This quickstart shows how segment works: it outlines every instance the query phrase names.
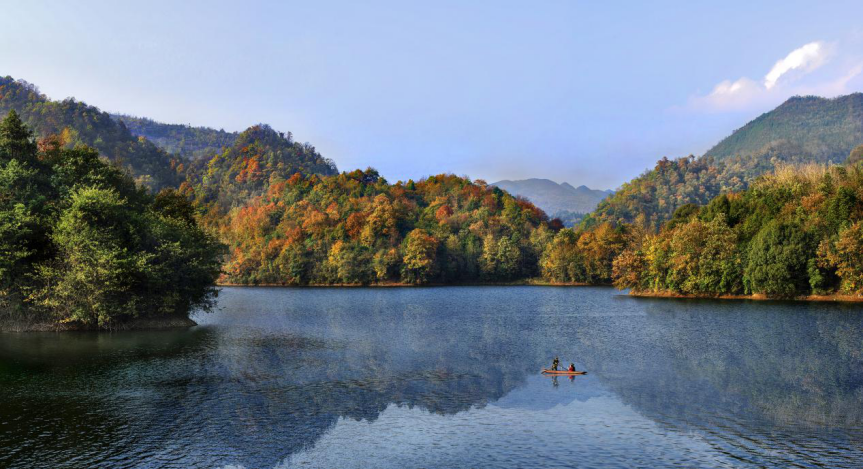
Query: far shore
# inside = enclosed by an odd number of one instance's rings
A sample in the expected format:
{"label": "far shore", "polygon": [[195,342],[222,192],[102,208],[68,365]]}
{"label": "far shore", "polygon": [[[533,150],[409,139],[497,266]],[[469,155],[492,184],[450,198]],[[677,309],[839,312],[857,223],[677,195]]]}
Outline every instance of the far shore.
{"label": "far shore", "polygon": [[361,288],[372,287],[377,288],[400,287],[433,287],[456,286],[549,286],[610,287],[610,284],[592,284],[580,282],[551,282],[540,279],[529,279],[510,282],[482,282],[460,283],[436,283],[414,284],[399,282],[380,282],[368,284],[352,284],[348,283],[326,284],[315,284],[297,285],[274,283],[240,284],[236,283],[220,282],[216,284],[220,287],[269,287],[302,288],[312,287],[317,288]]}
{"label": "far shore", "polygon": [[762,294],[744,295],[731,295],[727,294],[717,295],[705,295],[685,294],[674,292],[642,292],[630,291],[629,296],[648,298],[668,298],[691,299],[712,299],[735,300],[772,301],[824,302],[849,302],[854,303],[863,302],[863,296],[838,294],[824,295],[807,295],[792,297],[770,297]]}
{"label": "far shore", "polygon": [[[234,287],[245,288],[264,287],[287,288],[395,288],[461,286],[540,286],[563,287],[613,287],[609,284],[592,284],[580,282],[551,282],[540,279],[528,279],[511,282],[484,282],[447,284],[433,283],[417,285],[399,282],[374,283],[370,284],[317,284],[295,285],[272,283],[246,284],[224,283],[217,283],[218,287]],[[863,302],[863,296],[838,294],[824,295],[808,295],[792,297],[770,297],[762,294],[746,295],[732,295],[728,294],[714,295],[707,295],[685,294],[673,292],[642,292],[630,291],[627,296],[646,298],[709,299],[736,300],[771,301],[826,302],[841,302],[856,303]]]}

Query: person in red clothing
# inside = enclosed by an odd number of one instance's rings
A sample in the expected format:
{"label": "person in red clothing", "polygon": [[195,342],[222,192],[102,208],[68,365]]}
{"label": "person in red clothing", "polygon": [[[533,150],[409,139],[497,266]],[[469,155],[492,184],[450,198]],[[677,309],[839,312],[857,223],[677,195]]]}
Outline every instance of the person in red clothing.
{"label": "person in red clothing", "polygon": [[575,368],[574,363],[571,363],[568,369],[568,371],[572,372],[576,371]]}

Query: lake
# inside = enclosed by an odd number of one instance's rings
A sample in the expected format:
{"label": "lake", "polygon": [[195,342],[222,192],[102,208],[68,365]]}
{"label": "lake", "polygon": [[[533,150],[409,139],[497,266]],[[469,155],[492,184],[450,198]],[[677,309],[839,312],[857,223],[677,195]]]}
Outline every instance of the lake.
{"label": "lake", "polygon": [[[609,288],[566,287],[438,287],[430,288],[224,288],[216,312],[194,316],[200,325],[188,330],[109,333],[0,334],[0,467],[139,467],[200,468],[373,467],[859,467],[863,458],[863,311],[859,305],[631,298]],[[556,356],[589,372],[586,376],[551,378],[538,373]]]}

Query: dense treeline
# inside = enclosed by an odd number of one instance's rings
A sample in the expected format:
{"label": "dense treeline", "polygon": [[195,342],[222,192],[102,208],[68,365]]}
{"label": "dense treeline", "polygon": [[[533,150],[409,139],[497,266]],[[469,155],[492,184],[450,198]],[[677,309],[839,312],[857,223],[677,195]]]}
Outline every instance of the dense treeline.
{"label": "dense treeline", "polygon": [[540,263],[541,274],[545,280],[556,283],[578,283],[594,285],[606,285],[612,282],[612,264],[614,260],[640,231],[633,226],[620,224],[616,227],[609,223],[603,223],[588,229],[565,229],[560,231],[545,247]]}
{"label": "dense treeline", "polygon": [[66,147],[61,137],[46,138],[37,143],[29,130],[13,110],[0,123],[0,306],[4,319],[27,321],[73,322],[106,327],[133,317],[187,314],[192,307],[209,305],[214,293],[213,285],[220,268],[220,245],[197,226],[192,206],[186,198],[171,190],[165,190],[154,196],[133,181],[122,169],[101,159],[97,150],[84,146]]}
{"label": "dense treeline", "polygon": [[226,281],[240,283],[317,284],[358,284],[400,282],[416,284],[515,280],[536,276],[543,247],[560,227],[559,223],[550,226],[544,213],[529,202],[515,198],[498,188],[450,175],[435,176],[416,182],[390,184],[375,171],[370,169],[332,176],[320,176],[295,174],[288,179],[271,183],[267,192],[245,206],[234,208],[225,219],[217,218],[209,222],[217,227],[232,249],[232,257],[226,268]]}
{"label": "dense treeline", "polygon": [[79,145],[86,145],[96,149],[101,154],[124,168],[141,184],[155,190],[170,187],[176,188],[185,177],[182,170],[183,158],[170,155],[150,141],[133,135],[123,124],[112,119],[108,113],[70,98],[60,101],[51,101],[34,86],[26,82],[8,77],[0,77],[0,112],[4,115],[14,109],[23,121],[39,136],[57,135],[62,146],[69,148]]}
{"label": "dense treeline", "polygon": [[863,165],[852,162],[845,166],[785,166],[760,179],[744,192],[720,195],[703,207],[688,205],[681,207],[659,233],[646,233],[632,243],[613,263],[616,286],[643,292],[665,292],[699,295],[720,295],[761,294],[770,297],[789,297],[813,294],[863,294]]}
{"label": "dense treeline", "polygon": [[223,151],[227,148],[233,146],[238,137],[239,133],[202,127],[193,127],[188,125],[174,124],[166,124],[149,119],[117,114],[112,114],[111,117],[125,125],[133,135],[145,137],[167,152],[184,156],[189,159],[195,159],[208,158]]}

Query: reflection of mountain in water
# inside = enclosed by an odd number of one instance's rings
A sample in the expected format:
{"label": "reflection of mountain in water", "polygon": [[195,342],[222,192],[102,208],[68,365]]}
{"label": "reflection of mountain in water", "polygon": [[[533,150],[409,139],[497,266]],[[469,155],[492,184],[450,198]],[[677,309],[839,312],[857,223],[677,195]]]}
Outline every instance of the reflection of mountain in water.
{"label": "reflection of mountain in water", "polygon": [[558,406],[565,406],[575,401],[584,402],[594,398],[608,395],[608,393],[594,375],[568,377],[564,376],[556,377],[537,375],[528,379],[536,384],[530,387],[530,392],[511,392],[494,402],[494,406],[506,409],[522,409],[536,411],[542,411],[552,409]]}
{"label": "reflection of mountain in water", "polygon": [[[136,465],[136,461],[176,467],[240,464],[250,467],[268,467],[313,444],[342,418],[373,421],[391,404],[447,416],[494,402],[501,407],[540,410],[609,394],[671,430],[712,432],[738,446],[737,436],[796,426],[860,429],[862,391],[861,318],[841,305],[819,305],[639,300],[615,295],[611,289],[502,288],[356,289],[230,289],[221,297],[222,312],[198,318],[202,325],[190,331],[108,334],[4,335],[0,341],[0,402],[4,403],[0,427],[0,465],[28,466],[33,460],[56,467]],[[591,373],[573,383],[561,378],[559,390],[548,381],[531,378],[528,391],[501,399],[532,376],[556,354]]]}

